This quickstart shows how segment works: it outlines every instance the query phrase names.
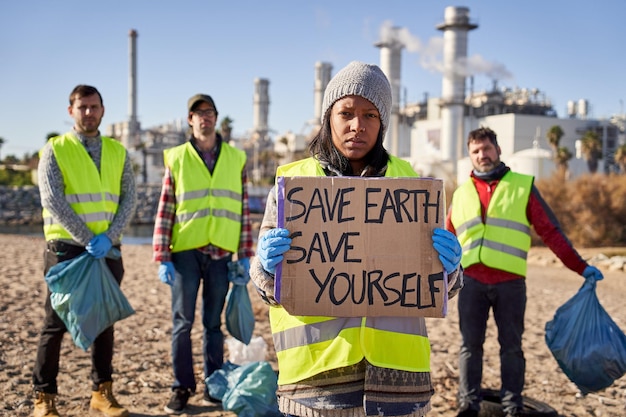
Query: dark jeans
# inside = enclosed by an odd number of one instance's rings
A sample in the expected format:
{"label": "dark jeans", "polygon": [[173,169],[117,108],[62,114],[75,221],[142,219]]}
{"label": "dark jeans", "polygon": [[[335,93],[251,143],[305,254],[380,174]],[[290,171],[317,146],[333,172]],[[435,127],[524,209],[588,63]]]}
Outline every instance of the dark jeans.
{"label": "dark jeans", "polygon": [[490,309],[493,309],[494,318],[498,331],[498,341],[500,346],[501,402],[505,411],[511,411],[522,406],[522,392],[524,385],[525,361],[522,349],[522,336],[524,329],[524,318],[526,303],[526,281],[522,279],[492,285],[485,285],[466,275],[464,288],[459,292],[458,305],[460,328],[462,339],[460,354],[459,409],[480,409],[480,393],[483,365],[483,345],[485,341],[487,323]]}
{"label": "dark jeans", "polygon": [[195,391],[196,383],[194,375],[191,336],[195,315],[197,294],[202,280],[202,310],[204,374],[205,378],[222,367],[224,360],[224,338],[221,328],[221,316],[229,286],[228,275],[228,262],[232,261],[231,255],[216,261],[196,250],[172,253],[172,261],[176,270],[176,278],[171,289],[172,299],[171,303],[173,324],[172,339],[172,356],[174,376],[175,380],[171,389],[185,388]]}
{"label": "dark jeans", "polygon": [[[33,381],[34,391],[57,394],[57,377],[59,370],[60,351],[64,335],[67,331],[66,326],[51,306],[50,292],[47,288],[46,294],[44,323],[41,331],[35,365],[33,372]],[[93,384],[92,389],[96,391],[100,383],[112,381],[112,362],[114,343],[114,334],[113,325],[103,331],[94,341],[90,349],[92,366],[91,371],[91,376]],[[44,255],[44,276],[50,268],[60,262],[75,258],[85,251],[84,247],[57,241],[51,241],[47,243]],[[121,283],[124,271],[122,259],[113,260],[107,258],[106,262],[117,282]]]}

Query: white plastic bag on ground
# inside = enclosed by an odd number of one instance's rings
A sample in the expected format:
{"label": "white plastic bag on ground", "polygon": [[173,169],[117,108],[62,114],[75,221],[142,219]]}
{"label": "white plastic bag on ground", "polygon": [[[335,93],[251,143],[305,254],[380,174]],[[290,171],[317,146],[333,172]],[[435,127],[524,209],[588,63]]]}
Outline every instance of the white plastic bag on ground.
{"label": "white plastic bag on ground", "polygon": [[234,364],[243,365],[252,362],[266,361],[267,352],[267,344],[261,336],[258,336],[251,339],[248,345],[245,344],[233,337],[226,338],[225,342],[227,346],[229,354],[229,361]]}

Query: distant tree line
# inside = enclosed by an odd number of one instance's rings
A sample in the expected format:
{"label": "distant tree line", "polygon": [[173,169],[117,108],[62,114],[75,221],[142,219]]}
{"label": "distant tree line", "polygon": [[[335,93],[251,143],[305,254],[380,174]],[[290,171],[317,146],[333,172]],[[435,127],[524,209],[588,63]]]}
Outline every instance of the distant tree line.
{"label": "distant tree line", "polygon": [[[566,179],[568,168],[568,161],[574,156],[567,147],[560,146],[560,141],[565,133],[559,125],[554,125],[546,132],[546,138],[553,152],[553,159],[557,168],[557,173],[562,179]],[[599,133],[594,130],[588,130],[583,133],[581,140],[581,149],[582,155],[586,162],[590,173],[597,173],[599,162],[603,156],[603,148],[601,139]],[[613,160],[618,169],[618,173],[626,174],[626,143],[617,148],[613,156]]]}
{"label": "distant tree line", "polygon": [[[33,185],[32,175],[32,171],[36,169],[38,164],[39,158],[38,151],[31,153],[25,153],[20,159],[16,155],[10,154],[3,157],[1,152],[3,145],[8,142],[2,137],[0,137],[0,185],[13,186],[18,186]],[[51,138],[59,135],[59,132],[51,132],[46,135],[45,142]]]}
{"label": "distant tree line", "polygon": [[[13,168],[17,166],[36,169],[38,162],[38,152],[24,154],[21,159],[14,155],[9,155],[2,157],[2,146],[8,142],[5,138],[0,137],[0,166],[4,169],[0,169],[0,185],[10,185],[14,186],[33,185],[31,172]],[[556,174],[562,179],[567,179],[568,163],[573,157],[572,153],[567,147],[559,145],[565,131],[558,125],[554,125],[546,132],[546,138],[552,150],[554,162],[557,170]],[[586,130],[581,137],[581,152],[587,164],[590,173],[597,173],[599,162],[603,156],[602,142],[597,131],[593,130]],[[613,161],[619,174],[626,174],[626,143],[617,148],[613,156]],[[220,132],[228,142],[231,136],[233,120],[226,116],[222,121]],[[60,135],[54,131],[48,133],[45,138],[46,143],[50,138]],[[273,156],[268,151],[266,155],[258,155],[264,159],[269,159]]]}

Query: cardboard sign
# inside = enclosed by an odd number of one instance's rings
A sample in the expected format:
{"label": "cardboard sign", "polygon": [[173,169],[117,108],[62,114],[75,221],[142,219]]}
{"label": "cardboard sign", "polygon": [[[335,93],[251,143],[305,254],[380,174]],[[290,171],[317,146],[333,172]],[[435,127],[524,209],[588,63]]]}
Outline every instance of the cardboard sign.
{"label": "cardboard sign", "polygon": [[299,177],[278,177],[278,226],[289,230],[292,238],[291,247],[276,270],[275,297],[290,314],[332,316],[336,317],[383,316],[409,317],[413,316],[444,317],[447,313],[447,276],[432,243],[433,229],[443,227],[445,220],[445,199],[442,180],[421,178]]}

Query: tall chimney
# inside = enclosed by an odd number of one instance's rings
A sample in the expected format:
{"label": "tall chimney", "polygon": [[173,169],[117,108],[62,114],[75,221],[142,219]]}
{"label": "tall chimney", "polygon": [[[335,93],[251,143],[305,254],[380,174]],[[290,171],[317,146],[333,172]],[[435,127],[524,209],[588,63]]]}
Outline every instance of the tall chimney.
{"label": "tall chimney", "polygon": [[380,49],[380,63],[381,69],[385,74],[390,82],[392,94],[392,104],[389,124],[384,141],[385,147],[395,156],[408,156],[399,154],[404,153],[408,153],[408,147],[401,152],[400,146],[399,117],[399,109],[401,82],[401,51],[404,46],[399,40],[400,27],[393,27],[391,30],[392,36],[388,39],[384,39],[374,45]]}
{"label": "tall chimney", "polygon": [[125,146],[129,148],[133,148],[139,145],[140,140],[139,135],[139,125],[137,117],[137,65],[136,40],[138,35],[136,30],[131,29],[129,33],[129,62],[130,66],[129,71],[129,114],[128,137]]}
{"label": "tall chimney", "polygon": [[268,122],[269,104],[270,104],[268,91],[269,85],[269,79],[256,78],[254,81],[255,85],[255,89],[253,103],[253,129],[255,134],[262,140],[266,140],[268,133]]}
{"label": "tall chimney", "polygon": [[441,154],[442,160],[451,163],[452,173],[456,179],[457,161],[462,153],[464,105],[465,93],[465,75],[458,71],[459,67],[467,57],[467,44],[468,32],[479,26],[469,21],[469,8],[449,6],[445,8],[444,22],[436,26],[437,29],[443,31],[444,43],[443,51],[444,59],[444,69],[442,86],[441,113],[442,124],[441,131]]}
{"label": "tall chimney", "polygon": [[321,113],[324,93],[327,86],[331,78],[332,66],[330,63],[317,61],[315,65],[314,97],[314,118],[313,123],[317,126],[321,126],[321,120],[323,116]]}

